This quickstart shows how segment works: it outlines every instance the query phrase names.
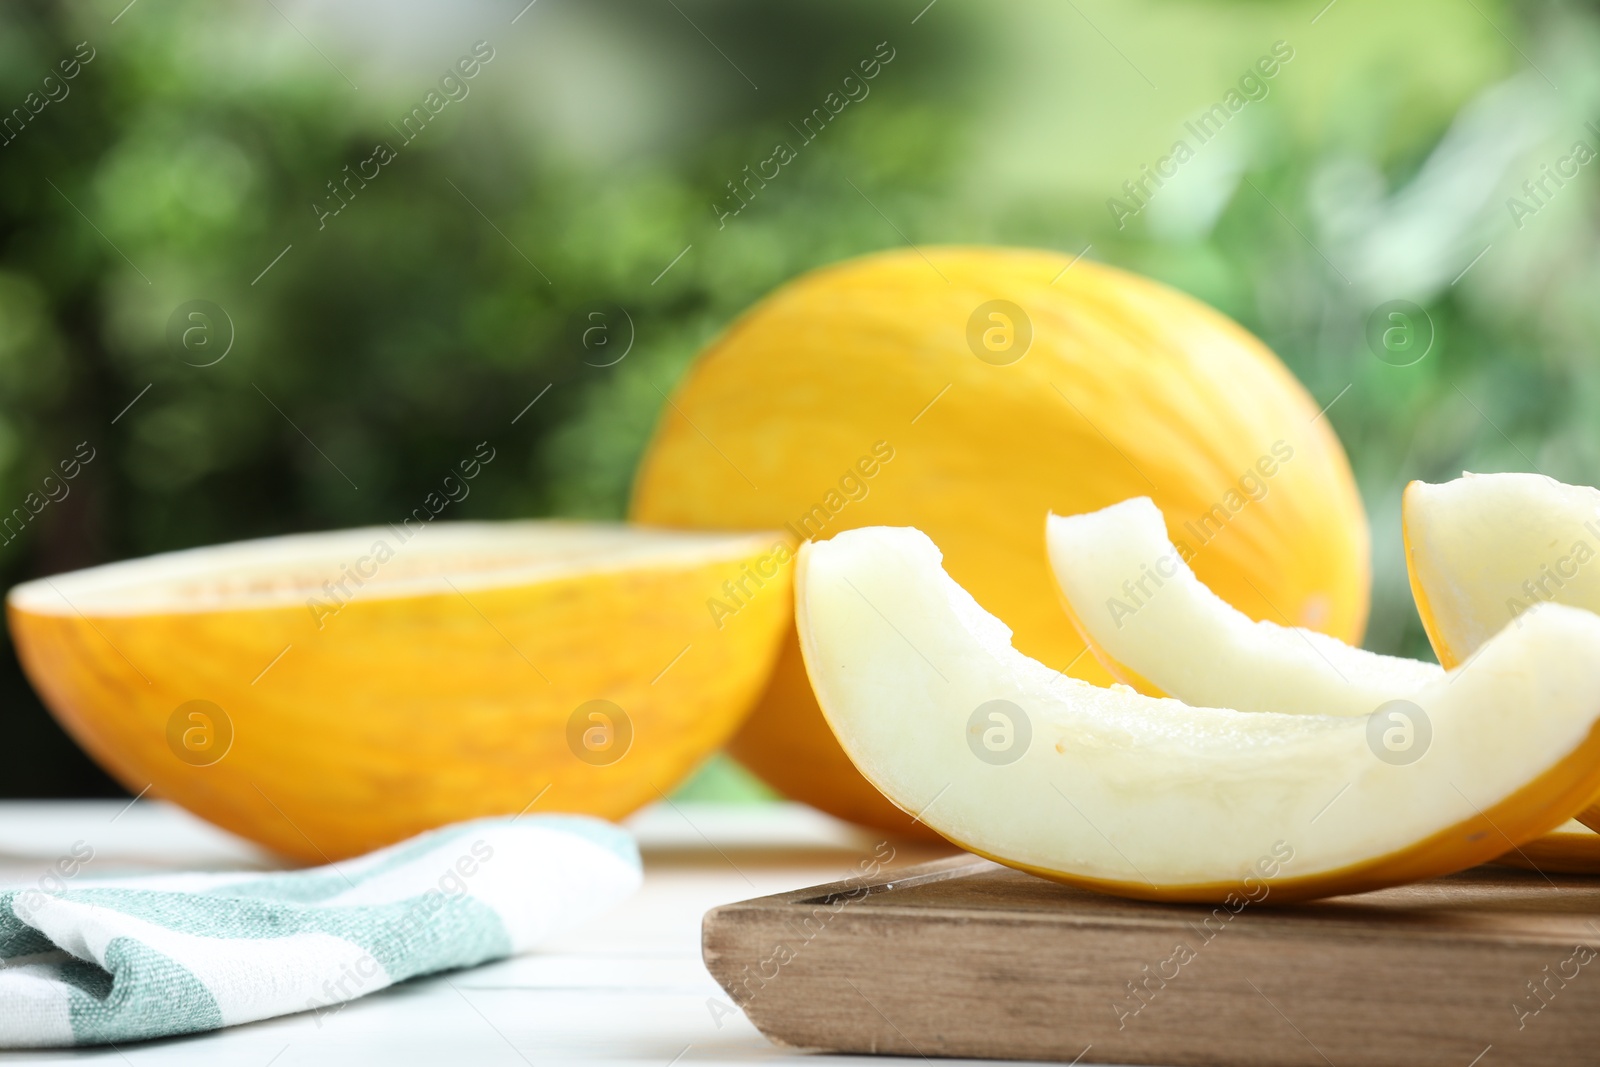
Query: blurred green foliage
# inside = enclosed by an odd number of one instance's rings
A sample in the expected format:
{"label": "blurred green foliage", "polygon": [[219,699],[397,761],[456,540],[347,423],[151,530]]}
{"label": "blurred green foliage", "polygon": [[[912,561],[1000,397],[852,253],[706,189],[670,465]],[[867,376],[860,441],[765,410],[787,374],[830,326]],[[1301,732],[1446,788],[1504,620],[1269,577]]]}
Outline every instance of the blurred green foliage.
{"label": "blurred green foliage", "polygon": [[[1406,589],[1397,510],[1404,481],[1474,470],[1530,469],[1592,483],[1599,461],[1595,215],[1600,167],[1587,167],[1518,227],[1505,201],[1583,138],[1600,93],[1600,19],[1592,7],[1564,4],[1141,2],[734,3],[728,0],[311,5],[99,1],[0,8],[0,109],[21,108],[0,151],[0,509],[18,505],[84,440],[97,458],[0,553],[4,582],[166,549],[282,532],[386,522],[415,508],[452,463],[486,438],[503,454],[454,517],[621,516],[634,465],[661,406],[696,350],[756,298],[801,270],[908,241],[1042,245],[1143,271],[1203,298],[1261,334],[1324,404],[1350,452],[1374,525],[1376,587],[1370,647],[1428,656]],[[0,675],[15,766],[1,789],[19,796],[113,791],[48,720],[9,656]],[[1123,229],[1105,206],[1279,40],[1294,60]],[[717,219],[729,182],[766,157],[884,41],[894,60],[734,218]],[[1425,307],[1438,335],[1426,359],[1403,368],[1376,359],[1363,338],[1368,313],[1393,298]],[[410,142],[399,123],[480,40],[494,54]],[[232,327],[208,321],[212,349],[174,349],[167,334],[176,308],[198,299],[220,305]],[[395,154],[330,217],[331,189],[383,143]],[[745,789],[725,767],[693,784],[694,796]],[[586,335],[595,322],[632,347],[620,363]],[[82,41],[94,58],[62,78]],[[232,332],[226,359],[203,363]]]}

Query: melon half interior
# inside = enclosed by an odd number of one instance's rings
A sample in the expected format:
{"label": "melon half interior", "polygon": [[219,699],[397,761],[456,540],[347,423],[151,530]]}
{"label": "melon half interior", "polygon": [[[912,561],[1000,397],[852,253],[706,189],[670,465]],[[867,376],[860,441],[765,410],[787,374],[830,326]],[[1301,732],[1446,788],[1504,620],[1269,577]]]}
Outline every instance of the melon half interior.
{"label": "melon half interior", "polygon": [[1571,818],[1600,787],[1600,676],[1591,667],[1600,653],[1600,616],[1549,606],[1493,639],[1469,669],[1428,683],[1410,695],[1432,721],[1432,744],[1421,761],[1399,766],[1377,757],[1363,717],[1286,714],[1197,707],[1070,679],[1015,651],[1008,630],[945,573],[935,544],[914,528],[859,528],[802,548],[796,577],[797,617],[806,665],[827,720],[858,769],[892,801],[962,847],[1046,877],[1132,897],[1204,901],[1259,898],[1264,884],[1275,901],[1359,891],[1439,875],[1483,862]]}
{"label": "melon half interior", "polygon": [[6,600],[11,607],[22,612],[131,615],[304,605],[313,598],[334,606],[352,599],[397,598],[526,584],[584,575],[687,566],[743,557],[770,547],[777,535],[688,532],[618,524],[532,520],[509,522],[460,522],[413,528],[392,525],[267,538],[171,552],[34,580],[14,587]]}

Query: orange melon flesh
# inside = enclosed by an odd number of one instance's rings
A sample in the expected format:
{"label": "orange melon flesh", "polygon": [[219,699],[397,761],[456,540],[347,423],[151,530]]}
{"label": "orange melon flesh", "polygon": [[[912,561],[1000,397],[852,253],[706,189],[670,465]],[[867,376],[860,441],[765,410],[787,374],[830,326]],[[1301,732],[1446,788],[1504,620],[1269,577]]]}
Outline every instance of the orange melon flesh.
{"label": "orange melon flesh", "polygon": [[10,591],[8,621],[28,677],[68,732],[130,791],[166,797],[231,831],[306,862],[336,861],[459,819],[532,810],[620,817],[666,793],[727,740],[764,686],[791,615],[789,585],[776,579],[734,618],[714,620],[706,603],[755,568],[786,577],[787,548],[772,534],[690,534],[608,524],[509,522],[375,528],[283,537],[168,554],[32,581]]}
{"label": "orange melon flesh", "polygon": [[1433,723],[1426,757],[1405,766],[1385,761],[1370,746],[1365,719],[1356,716],[1296,715],[1195,707],[1064,677],[1013,649],[1009,630],[943,571],[934,543],[912,528],[867,528],[803,547],[796,576],[798,626],[807,666],[825,716],[859,770],[894,802],[961,847],[1045,877],[1130,897],[1186,901],[1293,900],[1363,891],[1459,870],[1486,861],[1565,822],[1600,788],[1600,619],[1570,607],[1547,606],[1488,642],[1474,665],[1411,694]]}
{"label": "orange melon flesh", "polygon": [[[1037,523],[1046,512],[1078,513],[1147,493],[1168,517],[1171,535],[1194,550],[1193,568],[1218,594],[1253,618],[1283,618],[1355,643],[1366,621],[1369,578],[1367,522],[1344,453],[1315,401],[1258,339],[1199,302],[1147,279],[1054,252],[989,248],[927,248],[876,254],[806,274],[754,307],[705,350],[666,406],[636,479],[631,514],[638,521],[685,528],[780,528],[797,541],[873,524],[916,525],[942,545],[952,575],[1008,620],[1024,653],[1079,677],[1109,681],[1059,608]],[[834,741],[807,683],[799,647],[791,634],[768,691],[730,747],[734,755],[782,792],[843,817],[900,832],[919,829],[860,777]],[[998,313],[1012,317],[1012,351],[990,351],[987,339],[1006,340]],[[1010,301],[1026,318],[1030,339],[1021,352],[1021,319],[990,304]]]}

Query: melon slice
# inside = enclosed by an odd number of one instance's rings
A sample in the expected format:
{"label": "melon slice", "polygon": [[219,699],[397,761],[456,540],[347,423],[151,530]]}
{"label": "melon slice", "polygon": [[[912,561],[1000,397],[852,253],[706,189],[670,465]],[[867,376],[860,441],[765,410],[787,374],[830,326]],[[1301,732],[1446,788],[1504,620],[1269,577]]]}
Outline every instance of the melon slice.
{"label": "melon slice", "polygon": [[1168,536],[1162,513],[1148,497],[1137,497],[1088,514],[1047,518],[1047,551],[1067,612],[1086,644],[1115,677],[1149,696],[1173,696],[1193,705],[1300,714],[1369,715],[1387,701],[1405,696],[1443,676],[1435,664],[1371,653],[1319,632],[1250,619],[1202,584]]}
{"label": "melon slice", "polygon": [[915,528],[860,528],[802,548],[796,578],[798,631],[808,671],[827,721],[857,768],[891,801],[961,847],[1045,877],[1131,897],[1189,901],[1290,900],[1360,891],[1450,872],[1488,860],[1572,817],[1600,787],[1600,616],[1560,606],[1546,607],[1491,641],[1469,671],[1425,686],[1410,697],[1432,720],[1432,744],[1422,760],[1395,766],[1374,755],[1361,717],[1289,715],[1202,708],[1067,678],[1014,650],[1009,630],[944,573],[938,548]]}
{"label": "melon slice", "polygon": [[1600,611],[1600,489],[1564,484],[1536,473],[1470,474],[1440,485],[1414,481],[1405,490],[1403,505],[1404,540],[1412,590],[1423,623],[1440,662],[1449,667],[1462,662],[1505,625],[1536,604],[1549,601]]}
{"label": "melon slice", "polygon": [[[1552,602],[1600,612],[1600,489],[1561,483],[1542,475],[1521,473],[1469,474],[1444,484],[1410,482],[1403,497],[1403,531],[1410,582],[1420,617],[1440,662],[1449,667],[1468,662],[1492,635],[1538,605]],[[1579,815],[1585,825],[1600,827],[1599,802]]]}
{"label": "melon slice", "polygon": [[[761,692],[792,617],[787,544],[776,534],[684,533],[612,524],[509,522],[416,524],[284,537],[178,552],[32,581],[11,590],[9,624],[29,678],[66,729],[132,793],[149,789],[224,827],[293,857],[320,863],[362,853],[447,822],[526,810],[581,812],[616,818],[661,797],[727,740]],[[729,582],[746,591],[737,613],[713,613]]]}
{"label": "melon slice", "polygon": [[[1443,676],[1443,669],[1433,664],[1367,652],[1316,632],[1250,620],[1198,581],[1168,537],[1161,513],[1148,498],[1135,498],[1093,513],[1067,517],[1051,515],[1046,522],[1049,556],[1069,615],[1091,649],[1115,676],[1149,694],[1171,696],[1191,704],[1234,708],[1243,711],[1369,716]],[[1496,862],[1559,873],[1600,873],[1600,836],[1576,821],[1507,853]]]}

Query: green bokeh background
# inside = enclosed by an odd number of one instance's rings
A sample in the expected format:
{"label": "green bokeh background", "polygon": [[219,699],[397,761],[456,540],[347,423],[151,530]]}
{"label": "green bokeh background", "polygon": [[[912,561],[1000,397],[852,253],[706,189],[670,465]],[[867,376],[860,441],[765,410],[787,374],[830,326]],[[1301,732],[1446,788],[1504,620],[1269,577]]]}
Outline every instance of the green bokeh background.
{"label": "green bokeh background", "polygon": [[[409,512],[480,439],[500,452],[453,517],[622,516],[632,470],[664,399],[698,349],[754,299],[800,272],[850,255],[912,243],[1008,243],[1053,248],[1145,272],[1208,301],[1261,335],[1324,403],[1352,458],[1374,527],[1375,589],[1369,648],[1429,656],[1406,588],[1397,514],[1403,483],[1475,470],[1531,470],[1591,484],[1600,465],[1596,163],[1586,167],[1518,220],[1506,202],[1580,140],[1600,149],[1600,15],[1593,5],[1444,0],[1313,3],[1076,0],[734,3],[729,0],[555,0],[421,4],[95,0],[0,7],[0,109],[23,108],[0,152],[0,510],[15,508],[84,440],[97,458],[0,553],[5,584],[104,561],[237,538],[392,521]],[[117,793],[42,711],[7,649],[0,674],[9,764],[0,792],[23,797]],[[1279,40],[1295,53],[1267,87],[1120,229],[1106,205]],[[737,217],[717,221],[727,182],[771,153],[883,41],[895,58]],[[1402,368],[1376,359],[1364,339],[1367,316],[1391,299],[1425,308],[1436,335],[1426,359]],[[225,360],[203,368],[167,343],[174,310],[197,299],[225,308],[235,336]],[[410,144],[396,125],[479,40],[495,55]],[[316,204],[381,141],[397,156],[320,229]],[[686,787],[691,796],[760,795],[722,760]],[[616,330],[623,309],[636,342],[621,363],[583,339],[598,320]],[[43,82],[82,41],[95,56],[69,83]]]}

